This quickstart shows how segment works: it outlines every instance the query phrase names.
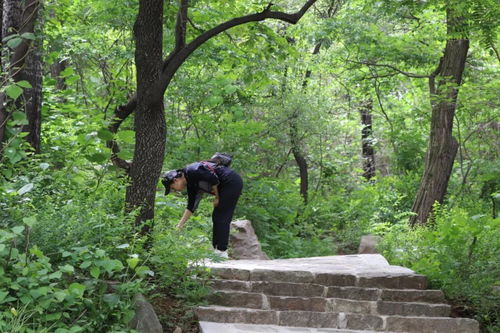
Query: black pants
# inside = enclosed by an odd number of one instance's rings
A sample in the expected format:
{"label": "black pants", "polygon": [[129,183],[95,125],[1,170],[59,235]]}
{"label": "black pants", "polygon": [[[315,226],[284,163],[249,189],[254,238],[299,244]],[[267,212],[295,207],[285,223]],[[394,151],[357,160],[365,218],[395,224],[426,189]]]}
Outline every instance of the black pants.
{"label": "black pants", "polygon": [[213,224],[213,228],[212,243],[214,248],[223,251],[227,251],[230,229],[230,225],[236,205],[241,193],[243,186],[243,182],[241,178],[237,173],[233,171],[224,180],[219,186],[219,205],[214,208],[212,216]]}

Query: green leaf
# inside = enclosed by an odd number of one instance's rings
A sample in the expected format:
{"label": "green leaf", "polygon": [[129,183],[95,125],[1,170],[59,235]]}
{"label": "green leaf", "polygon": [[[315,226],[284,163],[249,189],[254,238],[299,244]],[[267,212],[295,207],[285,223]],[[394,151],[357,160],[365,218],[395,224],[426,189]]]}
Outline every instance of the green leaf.
{"label": "green leaf", "polygon": [[7,46],[12,49],[14,49],[23,41],[22,38],[18,37],[14,37],[7,42]]}
{"label": "green leaf", "polygon": [[81,263],[79,267],[82,269],[85,269],[89,267],[92,263],[89,261],[85,261]]}
{"label": "green leaf", "polygon": [[73,68],[69,67],[66,67],[60,74],[61,77],[66,77],[70,76],[74,74],[74,72]]}
{"label": "green leaf", "polygon": [[38,297],[47,295],[50,288],[46,286],[45,286],[34,289],[31,289],[29,292],[30,295],[35,299],[40,298]]}
{"label": "green leaf", "polygon": [[68,287],[69,292],[77,296],[78,297],[82,298],[85,290],[86,289],[85,285],[78,283],[72,283],[71,285],[70,283],[69,289]]}
{"label": "green leaf", "polygon": [[103,163],[110,158],[108,154],[100,153],[95,153],[85,157],[85,158],[91,162],[99,163]]}
{"label": "green leaf", "polygon": [[59,320],[61,318],[62,314],[61,312],[57,312],[59,313],[47,314],[45,317],[46,320],[48,321],[52,321]]}
{"label": "green leaf", "polygon": [[154,272],[150,270],[148,266],[140,266],[136,268],[136,272],[140,277],[144,277],[146,275],[154,276]]}
{"label": "green leaf", "polygon": [[15,100],[22,94],[23,90],[22,88],[14,84],[12,84],[8,86],[5,91],[7,95],[8,96],[14,100]]}
{"label": "green leaf", "polygon": [[15,111],[12,114],[12,118],[15,124],[18,125],[23,125],[28,124],[28,122],[25,112]]}
{"label": "green leaf", "polygon": [[98,278],[100,274],[100,270],[99,268],[94,266],[94,267],[91,268],[90,273],[93,278],[98,279]]}
{"label": "green leaf", "polygon": [[139,261],[139,259],[137,258],[130,258],[126,260],[127,263],[130,268],[133,269],[136,267]]}
{"label": "green leaf", "polygon": [[20,195],[22,195],[29,192],[33,189],[34,186],[33,183],[29,183],[20,188],[17,192]]}
{"label": "green leaf", "polygon": [[8,291],[0,290],[0,304],[2,304],[4,300],[7,296],[10,293],[6,292]]}
{"label": "green leaf", "polygon": [[25,227],[23,226],[16,226],[11,229],[13,233],[17,235],[21,235],[22,233],[25,229]]}
{"label": "green leaf", "polygon": [[57,271],[53,273],[48,276],[50,280],[51,279],[60,279],[62,277],[62,273],[61,271]]}
{"label": "green leaf", "polygon": [[62,302],[66,297],[67,296],[67,292],[63,291],[56,291],[54,294],[54,296],[58,302]]}
{"label": "green leaf", "polygon": [[113,133],[112,133],[107,129],[100,129],[98,132],[97,136],[101,139],[105,141],[112,140],[113,138]]}
{"label": "green leaf", "polygon": [[67,264],[63,266],[59,266],[60,271],[64,272],[65,273],[74,273],[74,267],[68,264]]}
{"label": "green leaf", "polygon": [[103,295],[103,301],[111,305],[116,305],[119,301],[119,296],[115,294],[110,293],[108,294]]}
{"label": "green leaf", "polygon": [[32,217],[27,217],[23,218],[23,223],[24,223],[30,227],[34,227],[33,226],[36,222],[36,217],[34,216],[30,216]]}
{"label": "green leaf", "polygon": [[207,100],[208,105],[212,107],[217,106],[215,105],[221,104],[224,100],[222,96],[214,95],[212,96],[210,96]]}
{"label": "green leaf", "polygon": [[83,331],[83,328],[77,325],[78,326],[73,326],[69,329],[68,333],[77,333]]}
{"label": "green leaf", "polygon": [[32,88],[32,86],[29,82],[25,80],[21,80],[21,81],[16,82],[16,86],[17,85],[23,88]]}
{"label": "green leaf", "polygon": [[25,32],[27,33],[23,33],[21,36],[22,38],[31,40],[35,40],[35,36],[34,34],[30,32]]}
{"label": "green leaf", "polygon": [[117,133],[117,137],[122,141],[129,144],[134,144],[135,142],[135,131],[129,130],[125,130]]}
{"label": "green leaf", "polygon": [[120,151],[117,155],[116,153],[117,157],[118,157],[124,160],[131,160],[133,157],[133,153],[132,153],[128,151]]}

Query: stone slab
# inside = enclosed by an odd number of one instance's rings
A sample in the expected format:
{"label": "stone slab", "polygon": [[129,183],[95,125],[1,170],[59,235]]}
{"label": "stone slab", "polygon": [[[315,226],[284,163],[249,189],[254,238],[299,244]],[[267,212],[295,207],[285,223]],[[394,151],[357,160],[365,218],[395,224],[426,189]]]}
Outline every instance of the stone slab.
{"label": "stone slab", "polygon": [[386,327],[387,329],[399,332],[422,333],[440,333],[444,332],[463,333],[479,333],[479,326],[478,322],[472,319],[464,318],[446,318],[414,317],[406,317],[390,316],[386,318]]}
{"label": "stone slab", "polygon": [[[357,255],[325,256],[321,257],[300,258],[265,260],[229,260],[218,263],[209,262],[206,266],[216,270],[220,270],[230,276],[236,270],[242,270],[259,274],[263,271],[288,272],[310,272],[315,274],[326,273],[373,277],[378,276],[388,276],[392,274],[399,275],[412,275],[416,273],[408,268],[390,265],[382,255],[378,254],[359,254]],[[240,279],[248,279],[248,275],[244,274]],[[310,276],[306,273],[307,276],[299,277],[307,280]]]}
{"label": "stone slab", "polygon": [[296,327],[290,327],[271,325],[262,325],[240,324],[230,324],[207,322],[202,321],[199,323],[200,327],[201,333],[268,333],[373,333],[376,331],[367,331],[351,330],[327,328],[318,328]]}

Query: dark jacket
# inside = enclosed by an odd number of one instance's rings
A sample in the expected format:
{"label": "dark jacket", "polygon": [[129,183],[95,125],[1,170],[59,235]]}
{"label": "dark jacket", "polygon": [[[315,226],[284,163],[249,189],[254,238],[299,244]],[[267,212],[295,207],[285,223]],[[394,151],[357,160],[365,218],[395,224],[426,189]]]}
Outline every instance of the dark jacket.
{"label": "dark jacket", "polygon": [[199,203],[204,193],[208,193],[212,194],[212,186],[220,184],[220,180],[215,169],[219,168],[216,164],[208,162],[196,162],[186,166],[183,170],[187,180],[187,188],[188,200],[187,209],[193,212],[197,209]]}

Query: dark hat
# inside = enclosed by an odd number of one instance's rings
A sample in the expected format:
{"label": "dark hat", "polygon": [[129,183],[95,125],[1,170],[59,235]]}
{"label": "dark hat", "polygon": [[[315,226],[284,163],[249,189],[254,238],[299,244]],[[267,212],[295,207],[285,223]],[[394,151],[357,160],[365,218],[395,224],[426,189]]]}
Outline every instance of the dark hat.
{"label": "dark hat", "polygon": [[162,183],[165,187],[165,195],[168,195],[171,189],[170,190],[170,186],[174,179],[178,177],[178,171],[176,170],[172,170],[165,173],[161,176],[162,180],[161,181]]}

